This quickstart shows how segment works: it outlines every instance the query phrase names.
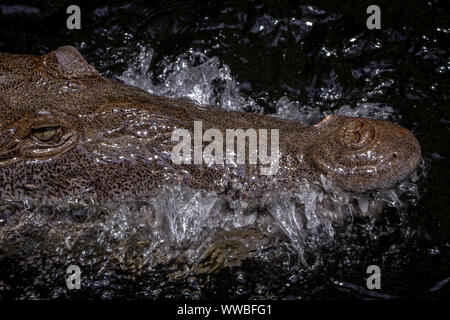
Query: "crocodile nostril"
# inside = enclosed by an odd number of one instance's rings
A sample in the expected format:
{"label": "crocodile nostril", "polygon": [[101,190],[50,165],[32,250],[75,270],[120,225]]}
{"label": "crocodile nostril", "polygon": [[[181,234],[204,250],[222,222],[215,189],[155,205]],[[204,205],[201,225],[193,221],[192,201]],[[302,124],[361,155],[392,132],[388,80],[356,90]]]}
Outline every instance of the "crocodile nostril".
{"label": "crocodile nostril", "polygon": [[337,141],[340,145],[354,150],[361,149],[365,147],[373,141],[375,134],[373,126],[361,120],[355,120],[351,119],[351,120],[344,124],[338,133],[336,137]]}

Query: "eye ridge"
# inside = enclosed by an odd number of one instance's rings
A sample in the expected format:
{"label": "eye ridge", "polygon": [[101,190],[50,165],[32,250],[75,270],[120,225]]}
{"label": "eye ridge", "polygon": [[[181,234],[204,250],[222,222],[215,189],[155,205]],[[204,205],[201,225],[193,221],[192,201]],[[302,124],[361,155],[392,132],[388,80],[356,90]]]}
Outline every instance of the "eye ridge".
{"label": "eye ridge", "polygon": [[42,126],[44,127],[34,128],[31,131],[32,136],[40,142],[49,143],[57,141],[61,136],[62,130],[60,126]]}

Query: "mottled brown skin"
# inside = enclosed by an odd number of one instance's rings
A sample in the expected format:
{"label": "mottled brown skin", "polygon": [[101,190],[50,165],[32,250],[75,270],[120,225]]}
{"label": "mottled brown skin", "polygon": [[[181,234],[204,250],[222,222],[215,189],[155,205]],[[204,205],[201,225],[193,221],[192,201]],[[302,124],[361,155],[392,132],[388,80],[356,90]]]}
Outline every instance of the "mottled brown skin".
{"label": "mottled brown skin", "polygon": [[[0,54],[0,200],[21,200],[32,197],[46,203],[54,201],[92,198],[102,202],[146,196],[166,185],[180,184],[229,196],[257,198],[285,188],[289,190],[306,181],[320,181],[320,175],[327,177],[338,187],[356,192],[391,187],[412,172],[421,160],[420,146],[411,132],[397,124],[386,121],[332,115],[313,127],[294,122],[262,115],[229,111],[215,107],[201,107],[183,100],[175,100],[153,95],[134,87],[103,77],[83,59],[75,48],[66,46],[42,56]],[[203,121],[203,129],[216,128],[225,134],[225,129],[279,129],[281,159],[278,173],[271,176],[260,175],[259,165],[242,165],[237,167],[218,165],[174,165],[169,154],[176,143],[170,140],[174,128],[186,128],[192,132],[195,119]],[[57,132],[52,139],[46,142],[38,132],[46,131]]]}

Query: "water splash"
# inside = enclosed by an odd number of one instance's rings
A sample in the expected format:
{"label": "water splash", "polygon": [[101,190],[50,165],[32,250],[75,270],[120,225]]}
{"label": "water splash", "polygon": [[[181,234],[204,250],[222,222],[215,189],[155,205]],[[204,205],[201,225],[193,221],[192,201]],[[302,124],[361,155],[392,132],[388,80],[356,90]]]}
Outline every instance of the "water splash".
{"label": "water splash", "polygon": [[[150,93],[173,98],[188,98],[199,104],[219,106],[232,110],[243,111],[247,109],[260,112],[262,109],[251,98],[242,96],[239,92],[238,83],[231,74],[230,68],[226,65],[220,62],[217,57],[208,58],[206,55],[198,51],[190,50],[179,56],[171,62],[166,59],[161,73],[156,76],[149,70],[154,53],[152,49],[144,46],[140,46],[140,53],[137,58],[122,75],[119,79],[128,84],[144,89]],[[155,85],[154,78],[158,79]]]}
{"label": "water splash", "polygon": [[[230,68],[216,57],[208,57],[204,53],[190,49],[185,53],[177,57],[172,62],[168,59],[163,59],[161,71],[157,74],[150,70],[151,63],[154,55],[153,49],[139,44],[140,53],[129,65],[127,69],[119,79],[130,85],[136,86],[151,93],[172,98],[188,98],[197,104],[218,106],[229,110],[263,112],[263,107],[259,105],[252,98],[239,93],[239,82],[232,76]],[[321,111],[319,107],[304,105],[296,101],[292,101],[287,97],[283,97],[273,103],[276,112],[274,116],[310,124],[316,123],[332,112],[328,110]],[[359,103],[355,106],[343,105],[335,111],[336,114],[357,117],[363,117],[390,120],[399,120],[400,116],[391,106],[383,103],[366,103]]]}

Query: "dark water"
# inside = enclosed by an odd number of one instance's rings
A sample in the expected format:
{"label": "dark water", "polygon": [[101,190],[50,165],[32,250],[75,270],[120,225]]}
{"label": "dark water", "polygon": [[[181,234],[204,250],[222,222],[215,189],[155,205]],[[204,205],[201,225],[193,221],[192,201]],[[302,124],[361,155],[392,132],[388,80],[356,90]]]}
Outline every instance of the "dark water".
{"label": "dark water", "polygon": [[[381,30],[367,30],[366,23],[368,2],[358,1],[342,4],[332,1],[304,2],[272,1],[230,1],[212,2],[162,1],[158,3],[137,3],[78,1],[82,14],[82,29],[70,31],[65,27],[67,16],[65,12],[68,5],[50,1],[44,4],[37,1],[3,5],[0,21],[0,52],[43,54],[65,44],[74,45],[104,75],[118,79],[129,67],[130,61],[136,58],[142,44],[155,50],[150,68],[154,84],[164,82],[165,67],[187,52],[200,52],[209,57],[218,57],[220,63],[229,67],[238,84],[239,94],[252,100],[267,113],[276,113],[279,100],[284,97],[300,106],[317,107],[322,113],[334,112],[344,105],[371,103],[379,110],[395,110],[389,117],[413,131],[421,145],[427,174],[420,181],[418,202],[405,208],[401,212],[388,206],[377,220],[357,219],[344,226],[335,234],[332,242],[310,253],[309,262],[317,256],[319,262],[305,266],[297,262],[295,251],[281,245],[275,249],[274,257],[250,257],[237,266],[228,266],[214,272],[176,279],[171,278],[164,266],[156,267],[152,272],[135,274],[122,268],[107,276],[97,274],[95,269],[84,271],[91,284],[79,291],[55,290],[49,279],[55,283],[63,281],[63,275],[54,272],[59,266],[63,271],[67,267],[54,262],[44,253],[39,257],[41,269],[32,266],[36,261],[24,259],[20,254],[4,254],[7,248],[0,248],[0,298],[98,297],[235,298],[303,299],[314,298],[450,298],[450,220],[448,179],[450,134],[449,89],[450,58],[449,53],[450,35],[449,6],[445,1],[410,1],[406,2],[378,1],[382,14]],[[382,271],[382,290],[369,291],[365,288],[366,267],[373,264],[379,265]],[[48,279],[32,287],[29,283],[42,278]],[[223,89],[219,80],[214,90]],[[253,107],[243,105],[251,113]]]}

